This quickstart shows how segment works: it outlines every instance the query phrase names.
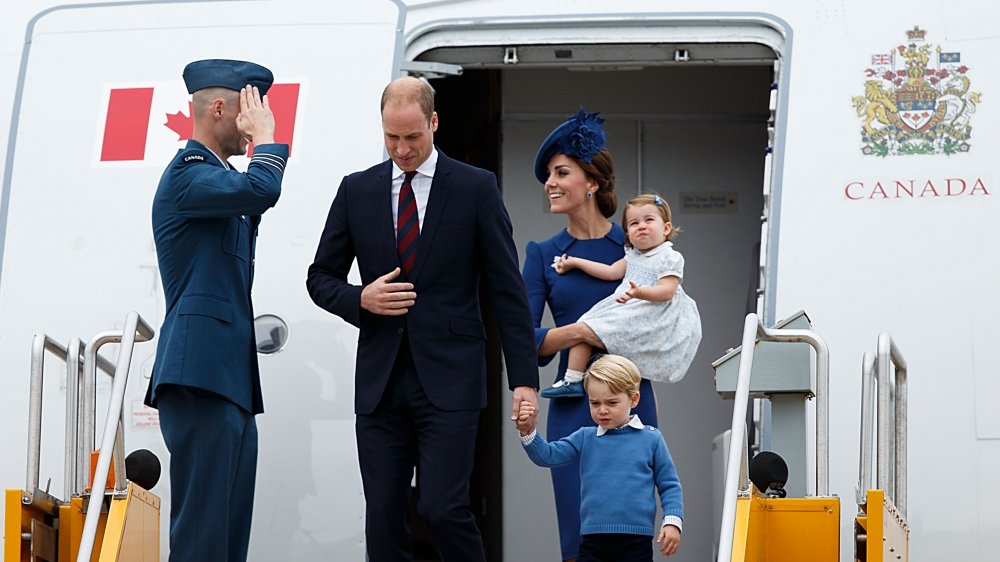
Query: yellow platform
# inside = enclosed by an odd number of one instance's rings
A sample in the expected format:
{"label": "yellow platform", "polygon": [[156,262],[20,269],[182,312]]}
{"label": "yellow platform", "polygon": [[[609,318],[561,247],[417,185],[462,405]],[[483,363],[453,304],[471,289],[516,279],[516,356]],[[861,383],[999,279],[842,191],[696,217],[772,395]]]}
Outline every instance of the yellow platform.
{"label": "yellow platform", "polygon": [[737,498],[736,520],[732,556],[732,562],[839,562],[839,539],[840,499],[835,497],[811,498],[766,498],[759,495]]}
{"label": "yellow platform", "polygon": [[[5,497],[4,562],[76,562],[85,521],[84,498],[74,496],[68,504],[57,506],[55,516],[22,501],[22,489],[7,489]],[[100,515],[91,562],[159,562],[160,500],[157,496],[130,482],[126,496],[111,500],[109,511]]]}
{"label": "yellow platform", "polygon": [[23,491],[19,489],[7,489],[5,493],[4,556],[4,562],[32,562],[32,560],[41,560],[55,562],[56,552],[56,533],[53,526],[53,516],[45,511],[22,501]]}
{"label": "yellow platform", "polygon": [[908,543],[909,529],[905,519],[882,489],[869,489],[866,494],[866,503],[861,506],[862,513],[857,516],[855,526],[856,548],[856,561],[861,562],[908,562]]}
{"label": "yellow platform", "polygon": [[100,550],[100,562],[159,562],[159,535],[160,523],[159,518],[160,500],[157,496],[130,481],[126,497],[112,501]]}

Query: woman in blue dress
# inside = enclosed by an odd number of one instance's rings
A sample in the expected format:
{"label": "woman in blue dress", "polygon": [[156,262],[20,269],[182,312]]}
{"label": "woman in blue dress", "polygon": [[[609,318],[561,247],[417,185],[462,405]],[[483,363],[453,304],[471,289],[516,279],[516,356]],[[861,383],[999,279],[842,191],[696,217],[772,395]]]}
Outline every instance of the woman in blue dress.
{"label": "woman in blue dress", "polygon": [[[527,243],[523,272],[534,319],[540,366],[548,365],[557,351],[583,341],[599,347],[601,341],[584,325],[575,324],[581,315],[613,291],[619,282],[596,279],[579,270],[573,270],[560,276],[552,266],[555,259],[566,254],[608,264],[614,263],[624,256],[625,233],[619,225],[607,220],[616,213],[617,204],[612,157],[605,147],[606,136],[602,128],[603,119],[581,110],[549,134],[536,155],[535,176],[543,185],[553,214],[565,214],[568,227],[547,240]],[[560,539],[562,559],[568,561],[576,560],[582,538],[580,534],[580,480],[578,463],[551,468]],[[568,435],[583,426],[594,425],[586,397],[566,398],[548,401],[547,438],[550,442]],[[641,399],[634,411],[646,425],[658,426],[653,388],[649,380],[643,378],[640,389]],[[541,321],[546,304],[550,309],[556,328],[541,327]],[[556,381],[564,378],[568,352],[561,351]]]}

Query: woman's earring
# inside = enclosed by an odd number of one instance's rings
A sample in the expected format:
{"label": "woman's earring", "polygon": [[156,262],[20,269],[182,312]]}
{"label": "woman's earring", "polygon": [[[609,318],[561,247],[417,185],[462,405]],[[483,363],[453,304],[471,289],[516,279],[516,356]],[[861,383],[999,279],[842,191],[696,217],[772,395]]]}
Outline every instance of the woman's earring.
{"label": "woman's earring", "polygon": [[593,192],[589,192],[589,190],[586,195],[587,199],[592,199],[593,197]]}

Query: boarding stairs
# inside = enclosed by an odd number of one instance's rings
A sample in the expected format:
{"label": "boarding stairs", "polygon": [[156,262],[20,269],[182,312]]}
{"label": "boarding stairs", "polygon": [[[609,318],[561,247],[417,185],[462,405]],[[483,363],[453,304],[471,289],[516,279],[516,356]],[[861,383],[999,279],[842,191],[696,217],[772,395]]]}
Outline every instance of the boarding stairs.
{"label": "boarding stairs", "polygon": [[[725,484],[716,557],[717,562],[840,562],[841,498],[829,492],[829,351],[823,339],[813,331],[803,311],[771,328],[765,328],[756,314],[746,315],[741,346],[715,361],[717,392],[735,400],[725,468]],[[863,359],[859,478],[855,498],[858,510],[853,527],[856,562],[907,562],[909,530],[905,519],[906,494],[906,363],[889,334],[879,334],[875,353],[866,352]],[[749,460],[747,432],[747,409],[751,398],[769,401],[773,448],[789,459],[787,465],[773,452],[763,452]],[[805,436],[807,401],[815,398],[815,461],[806,458],[811,447]],[[878,464],[877,485],[871,487],[872,429],[875,406],[873,387],[877,387],[878,417],[876,440]],[[815,483],[810,491],[803,484],[806,474]],[[776,459],[781,469],[772,470]]]}
{"label": "boarding stairs", "polygon": [[[5,490],[4,562],[151,562],[159,560],[159,498],[126,477],[127,473],[142,474],[136,480],[151,488],[159,474],[158,460],[152,471],[147,455],[125,457],[123,437],[123,403],[134,343],[151,341],[155,332],[135,311],[127,315],[123,330],[98,333],[85,344],[78,338],[73,338],[66,347],[44,334],[35,335],[32,347],[29,397],[27,475],[25,488]],[[64,482],[63,500],[51,494],[48,485],[43,489],[39,487],[44,369],[46,353],[53,355],[66,365],[66,404]],[[97,378],[100,372],[113,377],[111,396],[100,448],[94,451]],[[100,347],[110,343],[119,343],[117,365],[99,354]]]}

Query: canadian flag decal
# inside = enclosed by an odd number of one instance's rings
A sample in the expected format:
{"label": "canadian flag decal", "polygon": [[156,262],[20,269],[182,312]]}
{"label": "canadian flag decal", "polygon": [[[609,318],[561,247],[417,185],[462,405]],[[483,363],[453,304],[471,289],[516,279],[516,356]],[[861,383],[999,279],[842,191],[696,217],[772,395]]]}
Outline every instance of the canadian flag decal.
{"label": "canadian flag decal", "polygon": [[123,88],[111,90],[109,100],[101,153],[101,161],[142,160],[144,156],[149,118],[154,88]]}
{"label": "canadian flag decal", "polygon": [[[192,104],[181,82],[129,87],[111,87],[107,89],[107,103],[100,143],[99,163],[147,162],[163,166],[169,159],[193,134]],[[288,144],[291,153],[301,87],[301,83],[281,83],[272,85],[268,92],[268,100],[275,117],[275,142]]]}
{"label": "canadian flag decal", "polygon": [[193,104],[188,102],[187,116],[179,111],[173,114],[166,114],[166,121],[164,125],[178,134],[178,140],[186,140],[191,138],[193,133],[193,120],[192,116],[193,110]]}

